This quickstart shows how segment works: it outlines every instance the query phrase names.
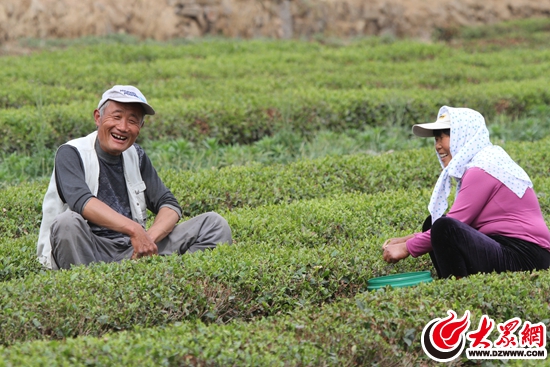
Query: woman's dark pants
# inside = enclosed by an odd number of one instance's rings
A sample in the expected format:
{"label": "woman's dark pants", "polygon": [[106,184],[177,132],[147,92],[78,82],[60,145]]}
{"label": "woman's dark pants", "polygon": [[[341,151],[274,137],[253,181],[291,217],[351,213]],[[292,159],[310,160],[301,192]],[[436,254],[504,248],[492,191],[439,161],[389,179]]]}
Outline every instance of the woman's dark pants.
{"label": "woman's dark pants", "polygon": [[431,215],[424,223],[422,231],[431,230],[431,242],[433,250],[429,254],[439,277],[446,278],[451,276],[462,277],[472,274],[511,271],[524,271],[550,268],[550,252],[531,242],[504,236],[488,236],[457,220],[449,217],[441,217],[431,225]]}

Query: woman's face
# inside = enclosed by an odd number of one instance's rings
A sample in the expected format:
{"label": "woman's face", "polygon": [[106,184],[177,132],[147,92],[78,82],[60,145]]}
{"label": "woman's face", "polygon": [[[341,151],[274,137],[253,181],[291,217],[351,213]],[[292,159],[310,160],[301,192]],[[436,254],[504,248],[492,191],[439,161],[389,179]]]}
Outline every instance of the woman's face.
{"label": "woman's face", "polygon": [[442,133],[435,137],[435,147],[436,151],[440,158],[445,168],[452,159],[450,148],[450,136],[444,133]]}

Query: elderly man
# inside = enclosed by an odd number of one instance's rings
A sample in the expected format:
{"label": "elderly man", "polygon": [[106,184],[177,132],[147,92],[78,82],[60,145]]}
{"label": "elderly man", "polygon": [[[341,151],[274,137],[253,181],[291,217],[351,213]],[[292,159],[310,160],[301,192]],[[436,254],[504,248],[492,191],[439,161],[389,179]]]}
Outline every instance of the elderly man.
{"label": "elderly man", "polygon": [[[113,262],[158,254],[163,255],[190,252],[212,248],[221,243],[232,244],[231,231],[225,219],[216,213],[205,213],[177,225],[183,212],[173,194],[164,185],[143,149],[135,143],[144,122],[144,116],[156,113],[136,87],[116,85],[104,93],[94,114],[97,130],[85,137],[69,141],[58,149],[55,159],[55,166],[43,204],[43,215],[37,247],[38,260],[49,269],[69,269],[71,265],[86,264],[99,261]],[[146,231],[147,209],[156,214],[154,222]]]}

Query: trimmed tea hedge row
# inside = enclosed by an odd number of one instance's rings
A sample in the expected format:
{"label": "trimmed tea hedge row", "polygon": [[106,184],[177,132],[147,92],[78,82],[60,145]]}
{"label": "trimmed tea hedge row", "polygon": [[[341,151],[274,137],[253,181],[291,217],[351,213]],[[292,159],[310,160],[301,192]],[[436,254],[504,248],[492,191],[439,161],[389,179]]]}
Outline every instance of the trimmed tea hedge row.
{"label": "trimmed tea hedge row", "polygon": [[[431,148],[389,153],[375,156],[360,154],[336,157],[328,157],[312,160],[302,160],[286,165],[239,167],[231,167],[193,172],[186,171],[182,172],[168,171],[162,173],[168,187],[170,187],[180,202],[186,215],[194,215],[201,212],[223,208],[232,209],[236,207],[283,203],[299,199],[310,199],[324,197],[343,192],[361,192],[372,193],[403,188],[411,189],[426,188],[433,188],[441,168]],[[546,147],[550,139],[543,139],[533,143],[509,143],[505,145],[506,150],[526,171],[533,178],[549,176],[550,155]]]}
{"label": "trimmed tea hedge row", "polygon": [[[269,100],[255,94],[249,97],[235,98],[233,91],[229,100],[203,100],[196,98],[189,101],[178,99],[151,101],[159,114],[147,118],[145,127],[141,130],[140,140],[168,140],[178,138],[199,142],[208,137],[214,138],[221,144],[247,144],[285,129],[306,135],[322,129],[341,131],[349,129],[363,129],[368,126],[380,126],[395,125],[406,126],[435,119],[438,109],[443,105],[471,107],[481,112],[489,119],[500,113],[515,115],[522,114],[538,106],[550,103],[550,95],[545,78],[454,86],[450,86],[434,94],[433,90],[421,88],[411,90],[395,88],[333,90],[314,87],[303,87],[298,90],[283,91]],[[6,152],[31,152],[38,147],[53,149],[70,138],[85,135],[95,128],[92,114],[100,97],[83,102],[72,102],[62,105],[50,104],[39,107],[27,106],[17,109],[0,109],[0,148]]]}
{"label": "trimmed tea hedge row", "polygon": [[44,271],[36,256],[36,248],[37,236],[33,235],[28,235],[17,239],[3,238],[0,243],[0,281],[5,281],[17,278],[21,278]]}
{"label": "trimmed tea hedge row", "polygon": [[[238,167],[230,167],[222,169],[178,172],[174,171],[161,172],[164,181],[178,199],[186,216],[193,216],[208,211],[230,210],[241,207],[290,202],[295,200],[325,197],[338,193],[359,191],[366,192],[376,192],[403,187],[424,187],[427,182],[435,182],[437,175],[437,167],[433,165],[429,166],[423,162],[435,159],[433,153],[427,150],[419,150],[412,152],[402,152],[377,156],[357,155],[298,161],[289,165]],[[8,237],[17,237],[29,233],[36,233],[40,225],[42,200],[47,184],[44,180],[38,183],[5,188],[0,196],[0,207],[6,210],[0,214],[0,230]]]}
{"label": "trimmed tea hedge row", "polygon": [[[338,246],[347,244],[351,241],[362,241],[366,238],[375,239],[372,244],[380,244],[386,238],[403,231],[418,231],[427,213],[426,208],[429,192],[425,190],[420,192],[406,192],[401,190],[386,192],[374,195],[361,195],[357,194],[337,195],[329,198],[295,202],[289,205],[284,204],[258,207],[249,209],[244,208],[223,214],[231,226],[235,243],[251,246],[268,242],[272,247],[294,247],[298,246],[311,247]],[[0,280],[7,280],[40,272],[41,268],[34,257],[36,236],[32,235],[15,240],[6,239],[0,246]]]}
{"label": "trimmed tea hedge row", "polygon": [[223,40],[198,42],[194,44],[178,45],[163,44],[70,46],[62,50],[40,52],[26,57],[3,57],[3,68],[0,72],[0,80],[7,88],[0,93],[2,108],[69,103],[73,101],[99,100],[100,94],[116,80],[139,81],[148,96],[161,100],[185,99],[226,100],[236,91],[245,96],[278,94],[282,91],[314,87],[333,90],[358,89],[364,86],[385,89],[413,89],[426,87],[444,90],[450,86],[535,79],[549,71],[548,49],[543,42],[536,48],[508,49],[506,45],[491,49],[469,51],[459,47],[454,48],[441,44],[429,44],[409,40],[383,44],[376,37],[341,44],[337,47],[312,42],[255,40],[249,41]]}
{"label": "trimmed tea hedge row", "polygon": [[[69,338],[63,341],[38,341],[16,344],[0,349],[1,361],[0,366],[31,365],[59,366],[64,365],[128,366],[139,365],[271,365],[275,366],[298,365],[357,365],[372,364],[387,366],[399,364],[414,365],[430,363],[429,359],[422,350],[420,340],[423,327],[434,318],[446,318],[448,310],[454,310],[460,318],[467,309],[471,314],[471,330],[475,329],[482,315],[487,314],[498,323],[517,317],[524,321],[549,323],[547,305],[550,300],[550,271],[531,273],[516,273],[477,275],[459,280],[440,280],[410,288],[392,289],[363,293],[351,299],[344,299],[320,308],[314,305],[296,309],[289,314],[255,320],[251,322],[235,321],[225,325],[188,321],[163,328],[135,328],[130,331],[96,337]],[[514,365],[522,365],[527,361],[509,361]],[[489,339],[494,340],[499,334],[494,330]],[[454,361],[467,363],[465,356]],[[538,365],[548,365],[543,360]]]}
{"label": "trimmed tea hedge row", "polygon": [[[375,156],[362,154],[299,161],[286,165],[225,167],[221,169],[206,169],[195,172],[189,171],[160,171],[161,176],[180,202],[185,216],[193,216],[208,211],[223,211],[241,207],[255,207],[260,205],[286,203],[296,200],[319,198],[346,192],[361,192],[372,193],[403,188],[411,189],[432,188],[437,179],[440,169],[432,149],[422,149],[389,153]],[[38,182],[0,189],[0,231],[6,238],[16,238],[28,234],[37,233],[41,218],[41,205],[47,185],[46,179]],[[547,151],[547,146],[550,139],[543,139],[534,143],[522,142],[507,143],[504,147],[535,181],[549,176],[550,155]],[[546,190],[540,190],[535,186],[541,196]]]}
{"label": "trimmed tea hedge row", "polygon": [[42,216],[42,203],[47,187],[47,181],[37,182],[8,187],[4,189],[0,189],[0,232],[4,239],[21,237],[30,234],[38,234],[39,229]]}
{"label": "trimmed tea hedge row", "polygon": [[107,332],[128,329],[138,325],[145,327],[164,325],[181,320],[226,321],[234,319],[248,320],[257,317],[287,313],[310,304],[320,305],[341,297],[349,297],[366,289],[366,281],[376,273],[428,267],[427,258],[411,259],[392,269],[382,261],[379,240],[375,239],[376,243],[356,241],[333,246],[320,246],[315,248],[280,246],[272,243],[250,244],[243,243],[232,246],[221,246],[215,251],[191,255],[147,258],[139,261],[127,261],[117,264],[97,264],[87,267],[78,267],[71,270],[34,275],[0,284],[0,343],[6,345],[17,341],[50,338],[56,339],[81,335],[101,335]]}
{"label": "trimmed tea hedge row", "polygon": [[347,194],[296,202],[286,205],[282,204],[258,207],[253,209],[238,209],[232,212],[224,213],[234,231],[237,241],[243,241],[248,245],[266,241],[275,246],[303,246],[310,247],[337,246],[350,242],[363,240],[365,238],[377,238],[376,244],[381,244],[387,237],[403,232],[420,231],[422,223],[428,214],[427,205],[431,192],[427,190],[406,191],[402,189],[369,195],[363,194]]}
{"label": "trimmed tea hedge row", "polygon": [[3,151],[31,152],[38,147],[52,149],[70,137],[80,136],[94,128],[92,113],[103,91],[115,84],[138,84],[159,114],[148,118],[147,127],[142,130],[142,138],[154,140],[180,138],[196,141],[212,136],[222,143],[250,143],[284,128],[305,134],[321,129],[342,130],[389,124],[408,125],[433,119],[439,107],[444,104],[470,106],[490,117],[500,113],[516,115],[550,102],[546,76],[550,70],[547,49],[505,49],[469,52],[463,49],[406,41],[384,44],[374,39],[336,47],[309,42],[215,41],[175,46],[164,44],[75,46],[52,52],[44,52],[26,57],[3,57],[0,82],[4,87],[0,94],[0,146]]}
{"label": "trimmed tea hedge row", "polygon": [[[372,193],[403,188],[409,189],[432,188],[437,179],[440,167],[431,148],[389,153],[375,156],[362,154],[299,161],[286,165],[281,164],[266,166],[257,165],[200,170],[196,172],[188,171],[160,171],[161,176],[180,202],[185,216],[193,216],[208,211],[223,211],[241,207],[255,207],[260,205],[286,203],[298,200],[319,198],[347,192],[361,192]],[[47,185],[46,179],[38,182],[0,189],[0,231],[6,238],[16,238],[28,234],[37,233],[41,218],[41,205]],[[550,139],[543,139],[533,143],[508,143],[504,146],[510,154],[526,171],[534,180],[549,176],[550,155],[547,151],[547,146]]]}

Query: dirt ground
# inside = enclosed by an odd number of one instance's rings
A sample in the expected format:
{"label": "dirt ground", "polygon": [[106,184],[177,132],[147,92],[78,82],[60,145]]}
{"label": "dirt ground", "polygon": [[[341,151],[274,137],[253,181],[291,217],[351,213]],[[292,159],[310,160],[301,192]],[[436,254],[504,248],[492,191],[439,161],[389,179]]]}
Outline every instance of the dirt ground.
{"label": "dirt ground", "polygon": [[1,0],[0,5],[0,44],[28,37],[39,38],[74,38],[89,35],[105,35],[115,33],[127,33],[143,38],[162,40],[179,37],[199,37],[203,35],[220,35],[245,38],[264,37],[278,38],[307,37],[318,35],[344,37],[362,35],[378,35],[387,34],[399,37],[430,38],[434,29],[445,29],[462,25],[480,25],[499,21],[532,17],[550,17],[550,0],[225,0]]}

